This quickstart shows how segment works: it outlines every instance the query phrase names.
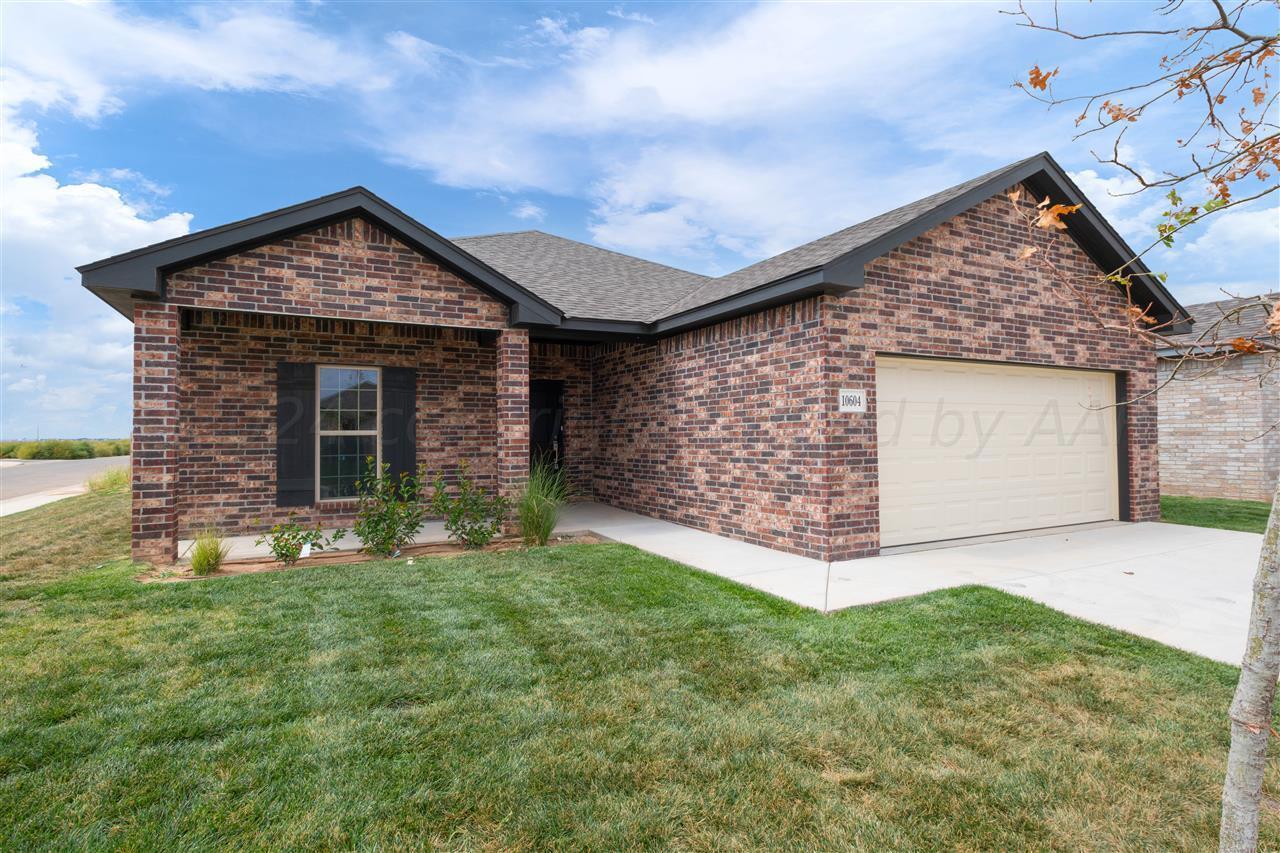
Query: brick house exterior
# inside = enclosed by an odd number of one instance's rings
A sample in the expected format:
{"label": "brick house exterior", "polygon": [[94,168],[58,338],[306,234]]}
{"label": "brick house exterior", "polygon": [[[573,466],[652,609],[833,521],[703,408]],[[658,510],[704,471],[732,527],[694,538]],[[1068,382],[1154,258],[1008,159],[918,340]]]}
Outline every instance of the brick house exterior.
{"label": "brick house exterior", "polygon": [[[881,548],[876,394],[876,360],[887,355],[1107,372],[1133,398],[1155,387],[1156,354],[1128,337],[1100,332],[1064,303],[1048,279],[1012,259],[1030,238],[1062,268],[1088,274],[1128,250],[1089,206],[1069,234],[1027,233],[1004,191],[1022,184],[1037,198],[1085,201],[1048,155],[1038,155],[725,277],[712,279],[534,232],[447,241],[363,189],[353,190],[81,267],[85,285],[135,321],[133,554],[141,560],[173,561],[177,540],[211,524],[229,533],[257,531],[289,515],[334,526],[351,521],[352,501],[322,499],[320,448],[340,446],[314,411],[314,384],[295,395],[287,379],[327,365],[380,370],[378,452],[401,467],[448,472],[462,459],[486,486],[514,495],[528,470],[531,441],[530,383],[554,382],[562,407],[553,421],[565,468],[579,496],[777,549],[832,561],[876,554]],[[1159,517],[1155,404],[1145,397],[1117,412],[1118,518],[1139,521]],[[834,390],[851,386],[867,389],[865,413],[840,412]],[[407,376],[410,390],[394,412],[386,406],[394,376]],[[1170,319],[1181,319],[1181,308],[1163,291],[1151,293]],[[1122,294],[1107,288],[1096,297],[1121,307]],[[290,402],[306,415],[288,417]]]}
{"label": "brick house exterior", "polygon": [[[1280,473],[1280,432],[1273,427],[1280,422],[1280,380],[1269,373],[1277,357],[1265,354],[1249,355],[1218,364],[1181,363],[1178,349],[1161,350],[1158,367],[1159,449],[1163,488],[1165,494],[1247,500],[1272,501]],[[1249,299],[1226,299],[1186,307],[1204,329],[1229,316],[1219,333],[1203,332],[1221,340],[1243,337],[1275,342],[1265,329],[1266,312],[1247,304]],[[1185,347],[1197,348],[1198,330],[1175,339]],[[1274,302],[1280,294],[1268,296]]]}

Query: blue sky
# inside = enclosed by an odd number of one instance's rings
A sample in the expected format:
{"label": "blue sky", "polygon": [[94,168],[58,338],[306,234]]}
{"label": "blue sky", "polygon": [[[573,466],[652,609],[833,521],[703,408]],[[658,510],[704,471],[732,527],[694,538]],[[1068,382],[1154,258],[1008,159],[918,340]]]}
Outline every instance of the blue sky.
{"label": "blue sky", "polygon": [[[1150,69],[1162,46],[1080,43],[1019,28],[993,4],[361,4],[8,4],[3,7],[3,266],[0,436],[8,438],[129,434],[130,325],[79,287],[76,264],[362,183],[439,232],[450,236],[538,228],[709,274],[723,273],[1040,150],[1050,150],[1135,246],[1146,246],[1162,205],[1156,198],[1114,198],[1129,182],[1094,161],[1090,140],[1072,142],[1072,115],[1042,109],[1009,85],[1032,65],[1061,66],[1060,86],[1086,89]],[[1149,260],[1185,303],[1263,291],[1280,279],[1280,215],[1274,206],[1230,212]],[[1126,142],[1135,161],[1159,163],[1188,116],[1175,108],[1144,123]],[[1149,21],[1157,3],[1067,5],[1067,19],[1083,29]]]}

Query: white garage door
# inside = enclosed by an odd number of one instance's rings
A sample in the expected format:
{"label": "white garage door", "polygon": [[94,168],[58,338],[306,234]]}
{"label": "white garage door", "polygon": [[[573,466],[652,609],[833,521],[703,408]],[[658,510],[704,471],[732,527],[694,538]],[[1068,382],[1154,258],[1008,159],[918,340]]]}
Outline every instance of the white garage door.
{"label": "white garage door", "polygon": [[877,360],[877,401],[881,542],[884,547],[1119,518],[1115,409],[1098,407],[1115,403],[1114,375],[1102,372],[879,356]]}

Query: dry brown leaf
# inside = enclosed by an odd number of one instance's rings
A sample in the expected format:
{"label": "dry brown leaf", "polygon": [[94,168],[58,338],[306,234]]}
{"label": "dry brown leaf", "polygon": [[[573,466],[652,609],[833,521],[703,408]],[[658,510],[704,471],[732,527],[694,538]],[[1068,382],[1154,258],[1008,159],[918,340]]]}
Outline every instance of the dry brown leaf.
{"label": "dry brown leaf", "polygon": [[1054,204],[1041,210],[1036,225],[1041,228],[1048,229],[1066,230],[1067,226],[1060,218],[1065,215],[1076,211],[1082,206],[1078,204],[1074,205]]}

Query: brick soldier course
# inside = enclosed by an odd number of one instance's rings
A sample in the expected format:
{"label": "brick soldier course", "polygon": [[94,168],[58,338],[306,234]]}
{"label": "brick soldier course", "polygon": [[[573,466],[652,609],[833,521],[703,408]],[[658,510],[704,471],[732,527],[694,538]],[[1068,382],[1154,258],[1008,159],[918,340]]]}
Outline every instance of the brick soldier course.
{"label": "brick soldier course", "polygon": [[[565,466],[577,495],[768,547],[831,561],[875,554],[880,548],[875,405],[875,357],[897,354],[1106,370],[1121,376],[1132,396],[1156,383],[1156,354],[1129,337],[1099,332],[1038,275],[1011,261],[1028,236],[1003,192],[1021,182],[1037,200],[1047,194],[1074,202],[1079,193],[1047,155],[1039,155],[717,280],[532,232],[448,241],[363,190],[352,190],[82,267],[85,285],[135,321],[134,555],[157,563],[174,560],[176,540],[209,525],[229,534],[257,531],[290,515],[335,526],[351,521],[351,501],[316,501],[305,488],[316,477],[303,451],[290,461],[292,493],[279,478],[288,428],[313,448],[314,423],[286,425],[277,408],[283,364],[412,368],[412,446],[398,463],[447,473],[465,459],[480,482],[514,498],[529,468],[529,381],[550,378],[563,383]],[[1159,515],[1155,402],[1144,401],[1125,407],[1125,519],[1150,520]],[[1126,249],[1090,208],[1076,232],[1036,237],[1064,268],[1087,274]],[[840,414],[834,390],[844,385],[869,389],[867,414]],[[1181,308],[1163,291],[1153,294],[1171,319]],[[1122,295],[1108,287],[1097,298],[1121,305]]]}

